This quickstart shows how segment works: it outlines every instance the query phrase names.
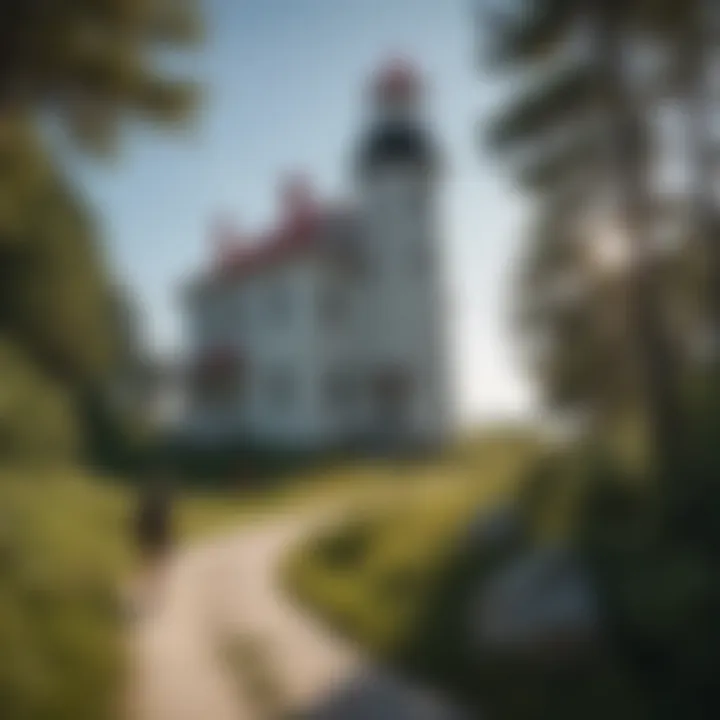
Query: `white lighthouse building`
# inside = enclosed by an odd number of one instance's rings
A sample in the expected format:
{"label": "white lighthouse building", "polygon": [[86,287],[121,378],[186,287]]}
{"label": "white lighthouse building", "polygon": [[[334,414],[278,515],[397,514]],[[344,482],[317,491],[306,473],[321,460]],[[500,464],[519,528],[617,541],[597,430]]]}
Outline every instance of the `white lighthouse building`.
{"label": "white lighthouse building", "polygon": [[302,178],[288,181],[281,191],[281,215],[275,227],[256,238],[241,237],[224,227],[215,231],[215,256],[206,270],[192,280],[184,295],[187,333],[188,399],[184,429],[193,438],[206,441],[239,440],[262,445],[317,448],[349,444],[440,446],[449,434],[450,411],[446,368],[445,313],[442,299],[437,194],[441,166],[425,120],[421,80],[408,64],[396,62],[385,67],[372,82],[368,123],[355,151],[353,169],[356,200],[349,206],[320,203]]}

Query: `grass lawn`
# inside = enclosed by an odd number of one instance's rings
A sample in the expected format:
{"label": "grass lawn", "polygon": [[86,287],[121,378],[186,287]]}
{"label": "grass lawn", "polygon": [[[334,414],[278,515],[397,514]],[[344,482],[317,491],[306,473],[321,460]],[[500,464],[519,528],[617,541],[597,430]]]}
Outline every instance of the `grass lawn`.
{"label": "grass lawn", "polygon": [[229,531],[246,523],[259,521],[269,516],[283,512],[299,511],[305,508],[319,508],[324,504],[334,505],[339,502],[365,502],[370,497],[387,489],[388,481],[394,478],[391,468],[366,465],[362,470],[352,463],[337,463],[324,468],[300,473],[279,485],[268,484],[266,488],[210,489],[206,490],[184,489],[177,495],[175,508],[180,543],[189,543],[207,536]]}
{"label": "grass lawn", "polygon": [[342,633],[359,642],[378,657],[396,662],[417,638],[448,565],[448,561],[469,521],[484,509],[489,511],[514,493],[532,459],[540,451],[537,442],[526,433],[506,432],[469,442],[448,453],[446,457],[420,465],[389,465],[363,469],[369,478],[385,477],[384,490],[352,505],[352,509],[343,520],[306,541],[288,555],[284,569],[284,580],[290,593]]}

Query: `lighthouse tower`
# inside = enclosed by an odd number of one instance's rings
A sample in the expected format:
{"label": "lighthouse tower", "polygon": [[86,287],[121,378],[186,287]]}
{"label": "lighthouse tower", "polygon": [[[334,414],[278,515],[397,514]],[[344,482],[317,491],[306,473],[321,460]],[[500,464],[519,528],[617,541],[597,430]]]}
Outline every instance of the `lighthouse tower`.
{"label": "lighthouse tower", "polygon": [[391,443],[411,439],[430,446],[442,444],[448,432],[449,413],[443,330],[445,326],[441,287],[437,193],[440,170],[438,156],[424,116],[422,82],[416,70],[406,61],[393,61],[381,69],[371,84],[369,116],[357,156],[356,173],[359,191],[366,260],[365,282],[364,363],[369,384],[368,423],[380,436]]}

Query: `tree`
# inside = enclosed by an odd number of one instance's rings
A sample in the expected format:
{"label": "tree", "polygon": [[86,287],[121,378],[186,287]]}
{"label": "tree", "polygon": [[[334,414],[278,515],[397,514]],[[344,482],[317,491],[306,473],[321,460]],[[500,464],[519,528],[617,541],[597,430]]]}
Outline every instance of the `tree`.
{"label": "tree", "polygon": [[35,226],[17,247],[0,254],[2,279],[0,294],[0,328],[29,350],[47,372],[62,381],[73,384],[89,381],[103,373],[112,355],[113,331],[109,323],[108,271],[95,246],[96,236],[85,210],[59,178],[54,178],[37,199]]}
{"label": "tree", "polygon": [[[579,497],[565,537],[592,573],[605,620],[602,643],[639,702],[616,699],[618,716],[711,718],[717,714],[715,684],[720,628],[717,619],[720,590],[714,567],[720,545],[717,432],[717,415],[705,426],[698,422],[685,387],[705,372],[697,360],[698,339],[717,339],[720,273],[716,200],[710,188],[717,173],[711,118],[714,103],[709,82],[717,55],[713,48],[712,3],[701,0],[542,0],[514,3],[494,21],[495,62],[530,81],[495,124],[492,140],[504,151],[535,202],[536,218],[523,270],[520,309],[527,328],[550,340],[542,351],[551,362],[541,369],[544,386],[563,401],[601,413],[623,401],[642,375],[647,380],[642,400],[650,421],[661,483],[639,483],[611,458],[575,445],[562,455],[567,469],[550,466],[543,478],[546,509],[561,505],[563,492]],[[655,170],[667,149],[655,127],[666,105],[680,109],[685,140],[680,155],[691,182],[669,194],[655,182]],[[611,277],[600,278],[586,257],[607,235],[623,238],[629,258]],[[675,227],[675,252],[663,252],[662,233],[671,219]],[[622,308],[627,309],[627,333],[608,333],[607,317],[623,322]],[[551,686],[544,696],[551,703],[564,695],[567,687]],[[591,709],[601,692],[580,692],[579,700]],[[698,297],[697,286],[704,268],[708,268],[705,297]],[[533,706],[527,716],[563,716]],[[556,292],[569,276],[571,292]],[[655,480],[657,475],[645,472],[642,480]],[[717,371],[717,345],[712,358]]]}
{"label": "tree", "polygon": [[[124,121],[133,119],[172,123],[186,118],[196,95],[194,85],[161,69],[157,51],[179,49],[197,40],[200,29],[196,0],[0,0],[0,339],[7,348],[8,377],[0,369],[0,383],[12,383],[12,376],[29,378],[26,384],[57,388],[79,412],[87,430],[95,422],[88,408],[101,408],[108,426],[118,424],[106,414],[108,391],[124,350],[112,278],[97,245],[98,232],[94,218],[54,159],[41,130],[47,120],[65,128],[81,149],[97,153],[113,150]],[[8,418],[6,437],[13,437],[13,418]],[[24,374],[14,369],[27,364]]]}
{"label": "tree", "polygon": [[[515,280],[513,319],[528,363],[547,406],[565,417],[578,421],[586,436],[607,446],[627,449],[630,438],[640,439],[637,434],[642,427],[637,413],[643,402],[637,383],[633,341],[627,317],[628,294],[627,277],[620,271],[626,261],[626,249],[610,228],[599,226],[595,244],[588,243],[578,227],[564,227],[553,207],[540,207],[525,233],[527,239]],[[686,198],[667,199],[653,211],[666,231],[663,240],[667,249],[655,263],[658,312],[672,347],[677,376],[684,381],[697,375],[698,340],[705,328],[704,298],[701,288],[704,266],[686,221],[688,210]]]}
{"label": "tree", "polygon": [[525,87],[495,121],[490,135],[492,143],[509,156],[523,185],[530,189],[545,216],[552,216],[557,233],[575,235],[582,243],[597,242],[599,216],[626,239],[629,256],[620,290],[626,295],[627,340],[633,346],[634,383],[641,386],[653,450],[661,468],[671,475],[682,445],[683,420],[676,361],[661,311],[657,241],[656,203],[651,182],[653,162],[658,158],[654,126],[666,67],[657,61],[641,78],[635,68],[636,58],[656,51],[663,60],[674,59],[659,22],[680,9],[678,2],[622,2],[618,0],[540,0],[512,4],[512,9],[495,16],[493,59],[498,66],[512,69],[525,80]]}
{"label": "tree", "polygon": [[[17,214],[13,232],[0,245],[0,342],[3,352],[0,374],[9,402],[0,423],[3,457],[46,454],[53,458],[61,449],[67,456],[80,445],[84,432],[77,411],[81,400],[101,387],[113,367],[117,349],[117,330],[113,323],[110,273],[96,245],[97,233],[90,213],[59,172],[48,163],[28,187],[22,212]],[[28,164],[34,161],[30,154]]]}
{"label": "tree", "polygon": [[150,54],[154,49],[182,47],[197,38],[199,29],[196,0],[57,0],[51,3],[44,0],[5,0],[0,5],[0,121],[9,117],[46,114],[59,118],[82,145],[94,149],[106,148],[114,139],[121,119],[131,116],[164,121],[178,119],[186,113],[193,99],[193,89],[188,83],[159,72]]}

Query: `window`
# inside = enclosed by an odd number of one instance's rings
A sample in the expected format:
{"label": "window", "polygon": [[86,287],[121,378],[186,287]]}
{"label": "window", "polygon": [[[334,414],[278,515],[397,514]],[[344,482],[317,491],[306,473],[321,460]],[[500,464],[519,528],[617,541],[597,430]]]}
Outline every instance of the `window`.
{"label": "window", "polygon": [[226,294],[215,294],[210,299],[206,300],[201,309],[197,314],[195,321],[196,325],[196,334],[203,344],[215,344],[224,342],[232,336],[237,322],[236,305],[233,298]]}
{"label": "window", "polygon": [[228,348],[217,348],[203,354],[197,361],[192,369],[190,388],[195,404],[204,409],[218,411],[231,409],[241,403],[245,387],[244,380],[244,364],[241,358],[232,350]]}
{"label": "window", "polygon": [[269,403],[275,410],[282,411],[287,411],[293,404],[295,398],[296,386],[294,374],[289,369],[283,368],[276,368],[268,373],[266,385],[266,390]]}
{"label": "window", "polygon": [[334,413],[342,413],[347,412],[352,405],[354,400],[354,384],[352,378],[349,373],[341,371],[335,371],[328,374],[325,384],[325,393],[328,406]]}
{"label": "window", "polygon": [[351,279],[363,277],[367,271],[368,260],[367,253],[367,248],[363,248],[356,242],[352,243],[348,242],[337,249],[337,261],[342,273],[345,278]]}
{"label": "window", "polygon": [[376,413],[380,421],[391,425],[402,424],[407,416],[411,404],[414,383],[411,375],[406,368],[399,366],[387,366],[379,368],[372,377],[372,392]]}
{"label": "window", "polygon": [[347,298],[343,288],[335,284],[330,284],[321,288],[320,297],[320,304],[319,311],[322,321],[326,327],[333,328],[339,327],[342,323],[346,315],[347,309]]}

